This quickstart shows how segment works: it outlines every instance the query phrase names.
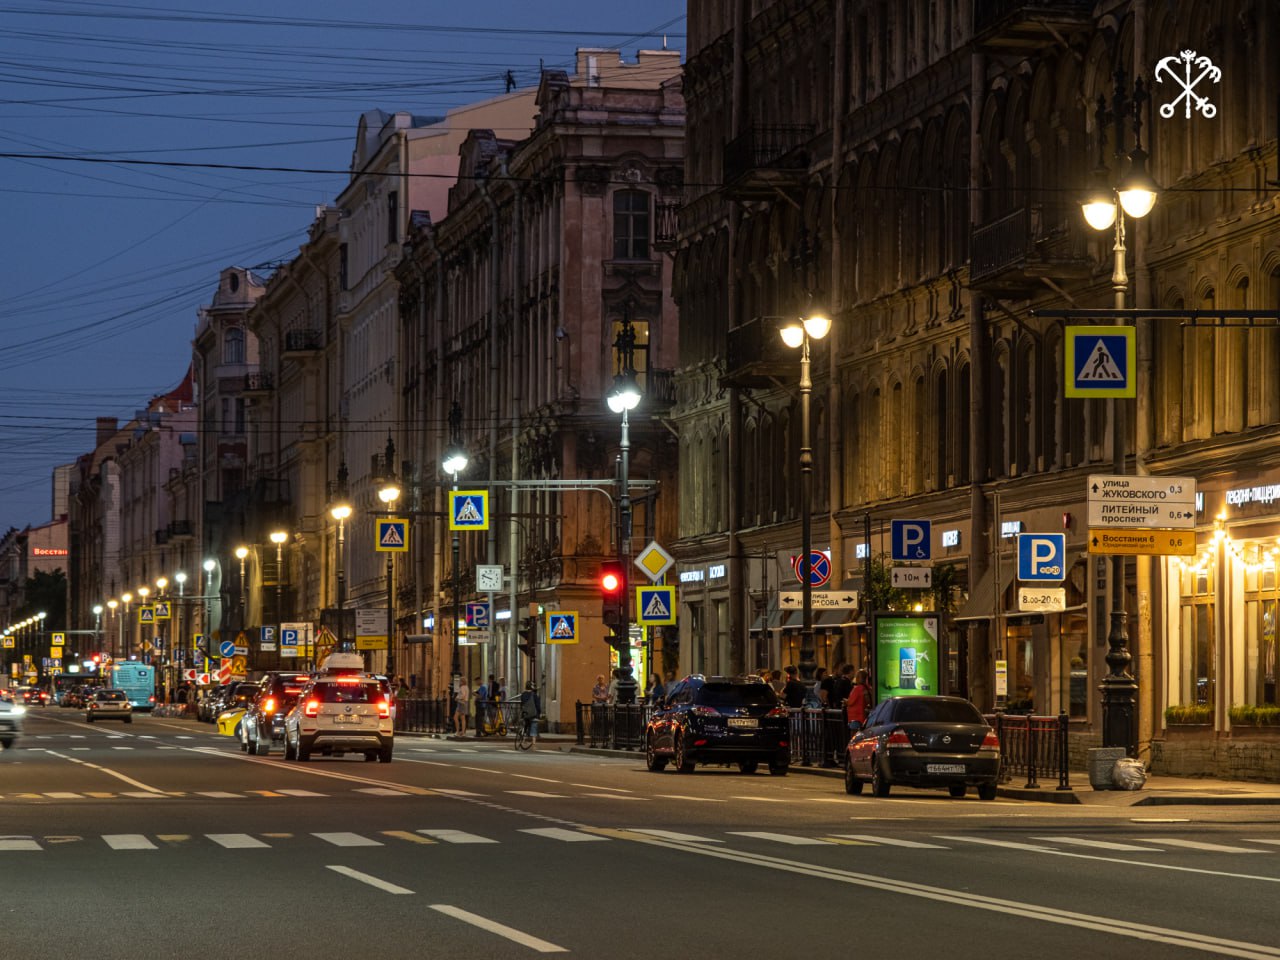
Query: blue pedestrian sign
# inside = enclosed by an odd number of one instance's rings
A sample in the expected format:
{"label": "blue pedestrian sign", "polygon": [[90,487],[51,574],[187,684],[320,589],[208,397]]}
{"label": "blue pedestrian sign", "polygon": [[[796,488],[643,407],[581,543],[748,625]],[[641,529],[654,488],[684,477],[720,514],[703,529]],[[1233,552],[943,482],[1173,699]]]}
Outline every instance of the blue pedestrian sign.
{"label": "blue pedestrian sign", "polygon": [[576,629],[577,611],[547,611],[547,644],[569,644],[578,642],[578,637]]}
{"label": "blue pedestrian sign", "polygon": [[1025,581],[1060,582],[1066,577],[1065,534],[1036,533],[1018,534],[1017,543],[1018,565],[1018,580]]}
{"label": "blue pedestrian sign", "polygon": [[1132,398],[1136,396],[1136,379],[1133,372],[1135,353],[1135,328],[1131,326],[1066,326],[1064,347],[1065,373],[1065,397]]}
{"label": "blue pedestrian sign", "polygon": [[896,561],[919,561],[931,559],[931,520],[891,520],[892,559]]}
{"label": "blue pedestrian sign", "polygon": [[409,548],[409,538],[407,521],[403,519],[390,518],[376,520],[376,550],[384,552],[407,552]]}
{"label": "blue pedestrian sign", "polygon": [[236,651],[236,645],[234,641],[230,640],[225,640],[220,642],[218,650],[221,658],[229,658],[235,655]]}
{"label": "blue pedestrian sign", "polygon": [[449,530],[485,530],[489,529],[488,516],[488,491],[462,491],[454,490],[449,492]]}
{"label": "blue pedestrian sign", "polygon": [[636,622],[642,625],[669,625],[676,623],[675,598],[675,586],[643,586],[636,589]]}
{"label": "blue pedestrian sign", "polygon": [[490,611],[490,606],[488,602],[470,602],[466,604],[465,618],[466,626],[470,629],[476,629],[485,630],[491,628]]}

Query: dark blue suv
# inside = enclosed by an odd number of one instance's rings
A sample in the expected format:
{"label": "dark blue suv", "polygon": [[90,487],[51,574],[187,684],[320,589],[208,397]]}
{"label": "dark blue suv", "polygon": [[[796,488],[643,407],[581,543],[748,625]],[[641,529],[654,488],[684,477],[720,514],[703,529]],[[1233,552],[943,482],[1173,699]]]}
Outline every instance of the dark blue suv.
{"label": "dark blue suv", "polygon": [[672,685],[665,699],[654,705],[645,733],[646,765],[651,772],[660,772],[672,761],[679,773],[693,772],[696,763],[737,764],[742,773],[753,774],[763,761],[773,776],[786,775],[790,760],[788,711],[767,684],[757,677],[709,677],[694,674]]}

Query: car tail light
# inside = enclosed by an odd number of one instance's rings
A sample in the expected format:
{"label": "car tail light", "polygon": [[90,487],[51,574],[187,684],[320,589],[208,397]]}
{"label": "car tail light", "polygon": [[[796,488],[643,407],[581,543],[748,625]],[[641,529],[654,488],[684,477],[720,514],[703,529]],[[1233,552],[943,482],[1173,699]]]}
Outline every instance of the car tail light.
{"label": "car tail light", "polygon": [[705,739],[694,740],[694,746],[697,747],[706,746],[708,741]]}
{"label": "car tail light", "polygon": [[886,746],[891,749],[898,748],[911,748],[912,746],[910,739],[906,732],[899,728],[894,730],[887,739]]}
{"label": "car tail light", "polygon": [[377,703],[379,717],[383,719],[391,718],[390,717],[391,706],[389,701],[384,699]]}
{"label": "car tail light", "polygon": [[716,717],[720,716],[719,711],[714,708],[707,706],[694,706],[690,711],[694,716],[711,717]]}
{"label": "car tail light", "polygon": [[998,753],[1000,749],[1000,744],[997,735],[993,730],[989,730],[985,735],[980,748],[982,750],[990,750]]}
{"label": "car tail light", "polygon": [[766,716],[771,717],[785,717],[789,716],[789,710],[785,705],[779,704],[769,711]]}
{"label": "car tail light", "polygon": [[274,712],[276,708],[275,698],[269,697],[264,700],[263,707],[264,712],[269,714]]}
{"label": "car tail light", "polygon": [[304,707],[304,714],[308,717],[315,717],[318,715],[319,701],[313,699],[307,701]]}
{"label": "car tail light", "polygon": [[156,697],[153,695],[149,697],[149,702],[154,703],[156,702]]}

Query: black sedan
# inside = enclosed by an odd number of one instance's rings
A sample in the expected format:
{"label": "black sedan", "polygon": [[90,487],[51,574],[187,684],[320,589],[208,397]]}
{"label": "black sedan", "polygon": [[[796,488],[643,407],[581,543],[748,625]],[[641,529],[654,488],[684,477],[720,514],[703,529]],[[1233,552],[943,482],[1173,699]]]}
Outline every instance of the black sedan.
{"label": "black sedan", "polygon": [[919,787],[947,787],[952,797],[963,798],[969,786],[975,786],[982,801],[995,799],[1000,767],[1000,745],[995,733],[972,703],[961,698],[933,696],[903,696],[886,699],[873,709],[863,729],[853,736],[847,747],[846,793],[859,795],[868,780],[876,797],[887,797],[893,783]]}
{"label": "black sedan", "polygon": [[754,677],[733,678],[693,675],[672,685],[665,699],[656,705],[645,731],[646,765],[651,772],[660,772],[671,761],[680,773],[692,772],[697,763],[736,763],[742,773],[754,773],[762,760],[774,776],[786,775],[790,761],[788,712],[768,685]]}

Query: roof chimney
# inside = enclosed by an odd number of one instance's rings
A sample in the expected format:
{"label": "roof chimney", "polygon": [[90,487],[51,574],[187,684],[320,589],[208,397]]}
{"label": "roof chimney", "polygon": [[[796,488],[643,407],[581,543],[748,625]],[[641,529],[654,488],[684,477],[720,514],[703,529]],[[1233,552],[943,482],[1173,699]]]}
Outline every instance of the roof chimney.
{"label": "roof chimney", "polygon": [[118,422],[116,418],[112,417],[98,417],[96,420],[96,447],[100,447],[114,436],[118,430]]}

